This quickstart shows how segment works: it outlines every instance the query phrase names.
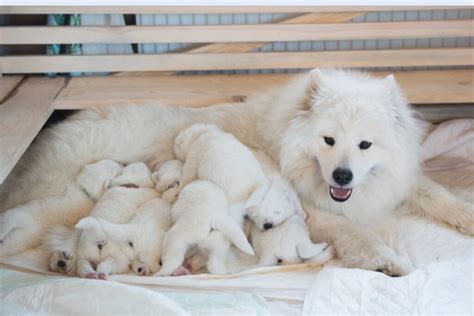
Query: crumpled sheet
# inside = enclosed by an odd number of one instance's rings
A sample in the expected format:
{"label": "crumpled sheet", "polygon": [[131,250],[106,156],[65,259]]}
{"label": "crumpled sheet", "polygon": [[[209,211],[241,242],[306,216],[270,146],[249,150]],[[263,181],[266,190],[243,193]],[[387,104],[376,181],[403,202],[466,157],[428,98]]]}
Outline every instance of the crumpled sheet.
{"label": "crumpled sheet", "polygon": [[[142,277],[129,274],[111,276],[109,281],[86,280],[62,276],[44,276],[52,273],[47,271],[47,257],[37,249],[12,257],[0,258],[0,267],[39,272],[43,275],[29,274],[0,268],[0,314],[85,314],[92,315],[127,314],[180,315],[184,314],[229,315],[287,315],[337,313],[413,313],[417,314],[442,312],[453,313],[473,313],[473,287],[472,277],[474,268],[472,251],[466,255],[430,264],[402,278],[390,278],[375,272],[337,267],[337,261],[332,261],[323,269],[304,264],[291,266],[252,269],[239,273],[225,276],[201,275],[174,277]],[[423,151],[424,171],[431,177],[467,199],[473,200],[474,178],[474,120],[454,120],[438,125],[425,140]]]}

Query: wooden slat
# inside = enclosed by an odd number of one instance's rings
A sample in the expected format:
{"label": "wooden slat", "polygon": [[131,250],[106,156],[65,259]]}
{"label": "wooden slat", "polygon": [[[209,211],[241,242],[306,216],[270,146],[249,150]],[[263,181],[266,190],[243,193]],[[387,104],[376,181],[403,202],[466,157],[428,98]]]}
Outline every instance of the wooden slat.
{"label": "wooden slat", "polygon": [[329,67],[354,68],[375,67],[458,66],[473,65],[474,48],[443,48],[441,49],[401,49],[379,50],[338,51],[304,52],[248,53],[226,54],[180,54],[106,55],[74,56],[70,55],[50,56],[6,56],[0,57],[0,64],[5,74],[14,73],[72,72],[78,71],[91,72],[142,71],[169,71],[192,70],[271,69]]}
{"label": "wooden slat", "polygon": [[385,22],[374,23],[328,24],[267,24],[245,25],[208,25],[176,26],[111,26],[107,27],[37,26],[13,26],[0,28],[0,44],[53,44],[60,43],[64,44],[79,43],[175,43],[237,42],[286,41],[351,40],[373,39],[371,40],[390,39],[434,38],[465,37],[474,36],[474,25],[472,20],[454,20],[450,21]]}
{"label": "wooden slat", "polygon": [[175,14],[198,13],[282,13],[315,12],[370,11],[401,11],[408,10],[412,11],[423,10],[471,9],[469,6],[280,6],[276,5],[270,6],[247,6],[243,5],[241,6],[0,6],[0,14],[79,14]]}
{"label": "wooden slat", "polygon": [[[260,74],[258,75],[221,75],[177,76],[101,77],[82,77],[72,78],[67,87],[59,94],[54,103],[55,109],[68,109],[87,108],[93,106],[123,105],[130,104],[135,105],[161,102],[171,105],[181,105],[197,107],[206,106],[218,103],[239,101],[258,91],[284,84],[296,76],[295,74]],[[406,94],[409,102],[417,104],[474,103],[474,94],[472,88],[474,84],[474,70],[413,71],[396,73],[397,80]],[[386,76],[387,72],[375,72],[376,76]]]}
{"label": "wooden slat", "polygon": [[64,78],[49,79],[47,78],[29,78],[18,87],[18,92],[4,103],[0,108],[0,183],[2,183],[34,138],[46,121],[54,109],[52,102],[64,85]]}
{"label": "wooden slat", "polygon": [[23,79],[23,76],[3,76],[5,77],[0,77],[0,105],[4,102],[13,91]]}

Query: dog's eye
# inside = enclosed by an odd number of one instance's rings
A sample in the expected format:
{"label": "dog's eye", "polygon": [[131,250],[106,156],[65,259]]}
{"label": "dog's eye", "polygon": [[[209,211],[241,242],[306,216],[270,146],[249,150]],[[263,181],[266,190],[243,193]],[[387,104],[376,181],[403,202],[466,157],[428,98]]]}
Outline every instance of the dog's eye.
{"label": "dog's eye", "polygon": [[372,143],[367,141],[363,141],[359,144],[359,148],[362,150],[368,149],[372,144]]}
{"label": "dog's eye", "polygon": [[325,136],[324,139],[325,143],[329,145],[329,146],[333,146],[335,143],[335,142],[334,138]]}

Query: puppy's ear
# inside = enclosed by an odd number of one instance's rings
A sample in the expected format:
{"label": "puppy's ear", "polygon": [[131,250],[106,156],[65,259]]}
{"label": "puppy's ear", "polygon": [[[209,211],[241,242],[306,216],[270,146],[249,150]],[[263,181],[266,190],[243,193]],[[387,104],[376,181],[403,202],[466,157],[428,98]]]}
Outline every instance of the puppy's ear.
{"label": "puppy's ear", "polygon": [[156,184],[158,183],[160,179],[159,180],[159,176],[158,172],[153,172],[151,176],[153,182]]}
{"label": "puppy's ear", "polygon": [[308,75],[305,89],[303,98],[300,104],[300,109],[308,111],[312,108],[315,99],[318,93],[319,88],[321,84],[323,74],[319,68],[314,68]]}
{"label": "puppy's ear", "polygon": [[257,206],[265,197],[269,189],[270,183],[266,182],[266,183],[261,185],[255,189],[247,201],[244,206],[245,208],[246,209]]}

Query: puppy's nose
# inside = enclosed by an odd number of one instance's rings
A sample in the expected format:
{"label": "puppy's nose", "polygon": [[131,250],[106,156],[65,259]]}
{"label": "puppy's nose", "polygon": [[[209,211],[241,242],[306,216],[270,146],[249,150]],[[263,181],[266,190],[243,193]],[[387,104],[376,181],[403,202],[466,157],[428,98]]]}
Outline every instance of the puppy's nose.
{"label": "puppy's nose", "polygon": [[266,230],[271,229],[273,226],[273,224],[271,223],[264,223],[263,228]]}
{"label": "puppy's nose", "polygon": [[67,267],[66,266],[66,262],[62,260],[59,260],[57,263],[58,267],[63,268]]}
{"label": "puppy's nose", "polygon": [[345,185],[349,184],[352,181],[353,177],[352,171],[348,169],[338,168],[334,170],[333,174],[333,178],[336,183],[342,186]]}

